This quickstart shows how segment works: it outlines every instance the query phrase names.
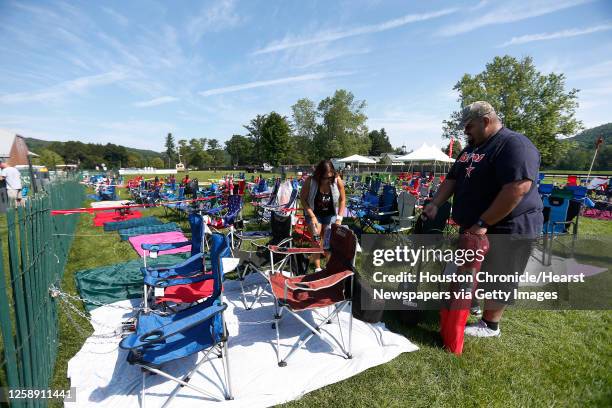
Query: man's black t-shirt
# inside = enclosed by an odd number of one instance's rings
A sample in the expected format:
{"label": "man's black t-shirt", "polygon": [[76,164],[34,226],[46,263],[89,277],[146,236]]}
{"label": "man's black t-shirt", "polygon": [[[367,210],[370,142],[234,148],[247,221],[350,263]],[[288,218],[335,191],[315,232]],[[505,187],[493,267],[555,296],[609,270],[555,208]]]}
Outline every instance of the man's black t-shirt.
{"label": "man's black t-shirt", "polygon": [[478,147],[467,146],[461,153],[446,177],[456,181],[453,202],[453,218],[462,228],[468,228],[475,224],[492,203],[504,184],[529,178],[533,183],[530,190],[508,216],[489,229],[488,233],[537,234],[541,232],[543,221],[542,209],[543,205],[537,190],[537,182],[540,163],[540,155],[537,149],[527,137],[504,127]]}

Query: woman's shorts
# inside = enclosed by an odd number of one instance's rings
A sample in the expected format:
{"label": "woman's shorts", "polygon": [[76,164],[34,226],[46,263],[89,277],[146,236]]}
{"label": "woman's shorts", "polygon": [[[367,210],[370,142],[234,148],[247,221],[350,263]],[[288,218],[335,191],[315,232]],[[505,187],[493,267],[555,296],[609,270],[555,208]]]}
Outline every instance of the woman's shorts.
{"label": "woman's shorts", "polygon": [[[329,225],[335,222],[336,220],[336,215],[330,216],[320,216],[315,214],[318,223],[324,225]],[[307,216],[306,217],[307,222],[310,226],[311,222],[311,218]]]}

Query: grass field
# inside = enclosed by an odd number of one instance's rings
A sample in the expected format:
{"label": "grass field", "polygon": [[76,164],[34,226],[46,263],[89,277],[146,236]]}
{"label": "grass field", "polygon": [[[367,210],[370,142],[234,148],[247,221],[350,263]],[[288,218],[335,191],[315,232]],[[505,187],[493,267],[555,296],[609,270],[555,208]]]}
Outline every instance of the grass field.
{"label": "grass field", "polygon": [[[356,406],[415,407],[498,406],[565,406],[570,407],[609,406],[612,399],[612,311],[542,311],[508,310],[501,325],[502,335],[499,339],[467,339],[463,356],[459,358],[442,350],[437,332],[437,315],[434,311],[424,323],[416,327],[407,327],[400,323],[395,312],[386,312],[385,321],[390,329],[403,334],[420,347],[419,351],[402,355],[387,364],[370,369],[352,378],[323,388],[285,405],[289,407],[349,407]],[[62,285],[65,290],[75,293],[74,273],[80,270],[138,258],[128,243],[119,241],[116,233],[106,233],[92,226],[92,215],[83,214],[81,218]],[[65,388],[70,385],[66,377],[67,362],[79,349],[85,339],[62,313],[61,318],[61,341],[53,384],[53,388]],[[580,233],[612,235],[612,222],[581,218]],[[162,209],[152,209],[147,212],[167,220]],[[203,181],[216,174],[190,172]],[[84,320],[80,320],[87,331],[92,332]],[[239,362],[233,360],[234,370],[239,369]]]}

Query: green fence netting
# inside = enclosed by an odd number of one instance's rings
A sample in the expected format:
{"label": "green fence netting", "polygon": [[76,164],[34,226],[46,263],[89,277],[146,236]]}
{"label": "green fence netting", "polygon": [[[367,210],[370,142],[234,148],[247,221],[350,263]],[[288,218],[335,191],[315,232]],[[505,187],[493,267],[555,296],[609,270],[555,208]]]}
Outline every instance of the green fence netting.
{"label": "green fence netting", "polygon": [[[22,207],[8,209],[6,215],[0,217],[0,271],[5,279],[0,279],[0,330],[2,334],[3,357],[0,362],[3,372],[2,385],[15,389],[49,389],[57,354],[59,333],[56,300],[50,296],[49,287],[61,280],[67,260],[79,216],[52,217],[49,212],[54,209],[80,207],[85,196],[85,187],[74,180],[65,180],[46,185],[46,191],[28,198]],[[44,400],[13,400],[12,406],[45,406]]]}

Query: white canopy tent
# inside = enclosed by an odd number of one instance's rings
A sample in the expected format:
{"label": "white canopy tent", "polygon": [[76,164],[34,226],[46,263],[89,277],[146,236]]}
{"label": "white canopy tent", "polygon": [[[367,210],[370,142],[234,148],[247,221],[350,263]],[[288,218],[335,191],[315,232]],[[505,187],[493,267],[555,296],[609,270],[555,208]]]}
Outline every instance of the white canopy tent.
{"label": "white canopy tent", "polygon": [[427,145],[425,142],[420,148],[406,155],[397,158],[396,160],[410,163],[410,167],[409,171],[411,171],[414,164],[419,162],[422,166],[425,164],[433,164],[435,174],[436,170],[436,166],[441,166],[441,169],[444,173],[452,162],[453,164],[456,160],[449,157],[438,147],[434,145]]}
{"label": "white canopy tent", "polygon": [[338,160],[340,162],[347,163],[368,164],[374,164],[377,162],[374,160],[370,159],[370,158],[355,154],[356,155],[349,156],[345,158]]}
{"label": "white canopy tent", "polygon": [[338,160],[338,162],[340,162],[348,164],[356,164],[358,169],[359,168],[359,164],[374,164],[377,162],[376,161],[367,157],[356,154]]}

